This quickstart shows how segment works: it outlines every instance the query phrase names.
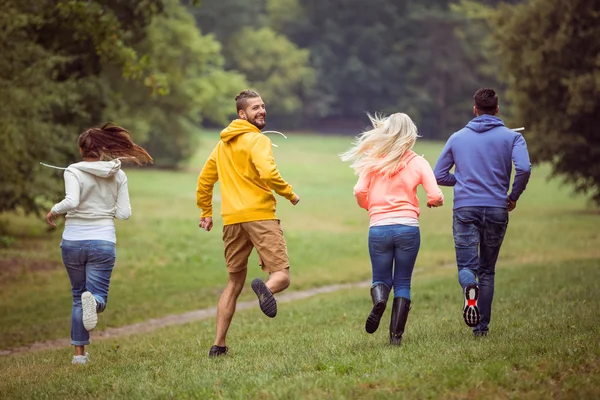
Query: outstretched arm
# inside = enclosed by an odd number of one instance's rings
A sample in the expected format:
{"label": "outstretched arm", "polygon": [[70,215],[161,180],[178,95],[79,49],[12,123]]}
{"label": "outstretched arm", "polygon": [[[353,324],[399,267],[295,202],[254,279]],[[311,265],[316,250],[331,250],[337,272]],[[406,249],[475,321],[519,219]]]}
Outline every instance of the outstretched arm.
{"label": "outstretched arm", "polygon": [[73,172],[66,169],[64,173],[65,189],[65,198],[61,202],[54,205],[51,210],[52,214],[57,215],[66,213],[78,207],[80,203],[80,191],[79,182],[77,178]]}
{"label": "outstretched arm", "polygon": [[514,202],[516,202],[527,186],[531,173],[531,164],[525,140],[521,134],[518,134],[515,139],[512,150],[512,158],[515,168],[515,176],[511,192],[508,198]]}
{"label": "outstretched arm", "polygon": [[281,176],[275,163],[272,152],[270,139],[264,135],[259,135],[255,140],[251,149],[251,160],[258,172],[260,177],[270,189],[274,190],[277,194],[291,201],[297,198],[291,187]]}
{"label": "outstretched arm", "polygon": [[215,148],[205,163],[199,176],[197,182],[196,199],[198,208],[202,210],[201,218],[212,217],[212,207],[213,189],[215,184],[218,180],[218,174],[216,164],[216,148]]}
{"label": "outstretched arm", "polygon": [[53,227],[57,227],[54,221],[54,216],[66,213],[78,207],[80,202],[80,192],[79,181],[73,172],[66,169],[64,174],[65,188],[65,198],[59,203],[55,204],[47,214],[46,219],[49,225]]}
{"label": "outstretched arm", "polygon": [[358,181],[354,188],[354,195],[356,199],[359,206],[364,209],[368,210],[368,193],[370,188],[371,180],[371,174],[367,173],[362,173],[359,177]]}
{"label": "outstretched arm", "polygon": [[117,204],[115,218],[123,220],[129,219],[132,213],[129,194],[128,189],[128,184],[127,177],[123,171],[119,172],[124,175],[122,181],[118,182]]}
{"label": "outstretched arm", "polygon": [[427,207],[441,207],[444,203],[444,197],[442,192],[438,186],[432,169],[428,162],[422,157],[420,161],[421,165],[421,179],[422,184],[427,196],[428,201],[427,202]]}
{"label": "outstretched arm", "polygon": [[447,142],[441,153],[435,166],[434,173],[437,183],[442,186],[454,186],[456,183],[456,179],[454,175],[450,173],[450,169],[454,166],[454,162],[453,155],[451,149],[451,137]]}

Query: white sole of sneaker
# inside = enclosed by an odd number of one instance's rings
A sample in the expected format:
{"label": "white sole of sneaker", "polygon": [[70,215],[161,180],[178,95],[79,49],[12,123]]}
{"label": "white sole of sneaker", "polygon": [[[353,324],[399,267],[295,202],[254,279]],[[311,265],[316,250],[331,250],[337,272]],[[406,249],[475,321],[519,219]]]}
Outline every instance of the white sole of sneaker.
{"label": "white sole of sneaker", "polygon": [[83,323],[84,327],[88,332],[93,330],[97,324],[97,308],[96,301],[92,294],[88,291],[83,293],[81,297],[83,313]]}
{"label": "white sole of sneaker", "polygon": [[478,325],[480,321],[480,315],[477,303],[479,295],[479,291],[477,287],[471,287],[465,293],[465,300],[463,312],[463,317],[466,324],[470,327],[474,327]]}
{"label": "white sole of sneaker", "polygon": [[89,360],[89,356],[88,352],[85,352],[85,354],[81,356],[74,356],[72,360],[72,364],[78,364],[85,365]]}

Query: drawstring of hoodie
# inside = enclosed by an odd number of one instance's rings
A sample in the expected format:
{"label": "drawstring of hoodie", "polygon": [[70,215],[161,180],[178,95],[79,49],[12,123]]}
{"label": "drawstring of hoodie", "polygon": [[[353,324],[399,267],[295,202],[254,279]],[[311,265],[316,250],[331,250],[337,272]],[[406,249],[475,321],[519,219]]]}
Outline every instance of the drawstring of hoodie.
{"label": "drawstring of hoodie", "polygon": [[52,165],[46,164],[42,162],[40,162],[41,165],[52,168],[61,170],[65,170],[68,168],[54,166]]}
{"label": "drawstring of hoodie", "polygon": [[[282,133],[278,131],[264,131],[262,132],[263,134],[270,133],[274,133],[278,134],[282,136],[286,139],[287,139],[287,136]],[[272,146],[277,147],[279,146],[277,145],[273,143],[272,142]]]}
{"label": "drawstring of hoodie", "polygon": [[[40,165],[60,170],[65,170],[68,168],[64,167],[60,167],[51,165],[41,162],[40,161]],[[112,161],[124,159],[131,158],[136,158],[134,157],[119,157],[114,159],[109,161],[109,162]]]}

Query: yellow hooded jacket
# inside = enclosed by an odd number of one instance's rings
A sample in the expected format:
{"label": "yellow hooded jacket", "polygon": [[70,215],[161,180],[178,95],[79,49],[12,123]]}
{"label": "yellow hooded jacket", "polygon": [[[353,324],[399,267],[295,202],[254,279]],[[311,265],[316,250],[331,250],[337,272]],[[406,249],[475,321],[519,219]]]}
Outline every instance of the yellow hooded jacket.
{"label": "yellow hooded jacket", "polygon": [[220,179],[221,205],[221,214],[225,225],[261,220],[276,219],[275,211],[277,202],[272,191],[291,201],[295,196],[291,186],[281,177],[273,158],[271,140],[254,125],[243,119],[236,119],[220,133],[220,140],[213,150],[205,164],[198,178],[196,194],[197,205],[202,211],[201,217],[212,217],[212,201],[214,184]]}

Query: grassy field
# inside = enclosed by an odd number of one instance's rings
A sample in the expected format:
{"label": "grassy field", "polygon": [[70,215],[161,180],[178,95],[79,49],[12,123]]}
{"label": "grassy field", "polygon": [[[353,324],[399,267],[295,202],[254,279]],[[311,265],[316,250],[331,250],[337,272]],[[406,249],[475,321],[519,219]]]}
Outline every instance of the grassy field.
{"label": "grassy field", "polygon": [[346,291],[285,305],[275,320],[269,320],[256,309],[239,313],[235,318],[230,334],[231,354],[221,359],[210,359],[205,355],[212,339],[213,320],[166,328],[156,333],[99,341],[91,348],[91,362],[83,368],[69,365],[70,351],[57,350],[5,358],[0,367],[0,394],[7,398],[273,398],[285,399],[306,398],[532,398],[592,399],[600,397],[599,299],[600,272],[597,261],[590,260],[569,265],[558,263],[507,267],[498,274],[493,326],[489,337],[474,339],[461,321],[459,295],[454,284],[454,272],[447,268],[424,274],[414,285],[413,305],[402,347],[393,349],[387,343],[386,322],[372,337],[362,330],[368,307],[366,293]]}
{"label": "grassy field", "polygon": [[[69,364],[70,351],[65,349],[0,358],[0,397],[152,397],[280,397],[472,397],[591,398],[599,396],[598,330],[600,246],[599,213],[556,181],[547,181],[548,167],[535,168],[530,185],[513,213],[501,254],[492,336],[474,342],[460,318],[460,290],[456,281],[451,225],[451,190],[445,190],[447,206],[432,210],[425,208],[422,194],[422,242],[414,282],[414,308],[410,316],[410,331],[401,350],[386,347],[385,328],[372,337],[362,331],[369,306],[368,290],[340,292],[284,305],[277,319],[268,322],[257,309],[237,314],[230,337],[231,356],[222,361],[206,359],[215,327],[212,319],[139,336],[93,341],[91,365],[78,370]],[[198,153],[185,172],[128,169],[133,215],[130,220],[117,222],[118,254],[106,313],[101,316],[98,330],[215,305],[227,275],[223,265],[220,218],[211,233],[198,230],[195,197],[196,177],[217,136],[204,136]],[[276,136],[274,153],[281,172],[302,198],[296,208],[281,198],[278,211],[286,236],[292,268],[292,290],[369,279],[370,273],[366,244],[368,217],[356,206],[352,193],[355,177],[336,155],[348,148],[351,138],[292,135],[286,140]],[[69,335],[70,295],[68,279],[60,261],[60,229],[48,233],[42,220],[6,215],[16,241],[0,251],[0,350]],[[442,144],[421,141],[415,149],[434,165]],[[249,277],[264,276],[253,253]],[[241,301],[254,299],[251,289],[245,288]]]}

